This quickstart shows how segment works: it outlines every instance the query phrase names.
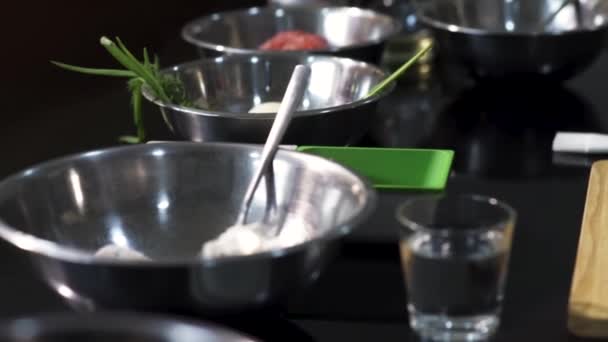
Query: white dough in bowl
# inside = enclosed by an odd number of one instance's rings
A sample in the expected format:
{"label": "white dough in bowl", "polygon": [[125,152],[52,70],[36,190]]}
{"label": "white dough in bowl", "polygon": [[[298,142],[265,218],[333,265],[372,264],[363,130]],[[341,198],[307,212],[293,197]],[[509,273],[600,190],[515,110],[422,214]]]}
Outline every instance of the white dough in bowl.
{"label": "white dough in bowl", "polygon": [[256,222],[244,225],[232,225],[216,238],[203,244],[200,255],[207,259],[216,258],[224,256],[236,256],[249,255],[257,253],[269,251],[274,249],[287,248],[298,244],[310,239],[313,234],[312,228],[307,224],[298,220],[287,220],[277,236],[276,234],[277,227],[265,224],[261,222]]}
{"label": "white dough in bowl", "polygon": [[249,110],[249,113],[255,113],[259,114],[266,113],[264,114],[273,113],[277,113],[280,106],[280,102],[275,102],[269,101],[271,102],[264,102],[257,105],[256,105]]}
{"label": "white dough in bowl", "polygon": [[230,227],[215,239],[207,242],[202,246],[201,255],[205,258],[214,258],[223,256],[240,255],[248,255],[257,252],[264,247],[263,238],[264,237],[257,233],[260,228],[258,224],[254,223],[255,224],[241,225],[235,225]]}
{"label": "white dough in bowl", "polygon": [[113,244],[108,244],[96,251],[95,256],[96,258],[110,260],[114,260],[118,259],[122,260],[143,261],[152,261],[143,254],[139,252],[129,248],[123,247]]}

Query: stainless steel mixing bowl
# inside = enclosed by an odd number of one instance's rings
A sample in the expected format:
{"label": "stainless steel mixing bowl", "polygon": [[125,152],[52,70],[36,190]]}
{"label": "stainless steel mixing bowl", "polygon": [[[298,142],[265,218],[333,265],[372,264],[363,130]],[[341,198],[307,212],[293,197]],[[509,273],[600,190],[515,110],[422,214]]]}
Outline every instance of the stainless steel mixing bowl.
{"label": "stainless steel mixing bowl", "polygon": [[176,66],[163,71],[179,78],[185,86],[187,95],[196,105],[208,109],[195,109],[166,104],[154,98],[148,89],[144,89],[144,96],[159,106],[170,129],[180,137],[193,141],[210,141],[264,143],[276,114],[248,114],[249,109],[260,102],[281,101],[294,67],[298,64],[308,64],[312,69],[308,88],[304,97],[303,104],[295,115],[286,133],[283,143],[304,145],[344,145],[357,142],[367,131],[375,114],[377,102],[391,91],[392,87],[377,95],[365,98],[370,89],[386,77],[386,73],[372,65],[350,59],[326,56],[284,55],[264,55],[260,56],[232,55],[196,61]]}
{"label": "stainless steel mixing bowl", "polygon": [[[291,225],[306,224],[313,232],[305,242],[293,246],[250,255],[211,259],[197,257],[202,244],[216,237],[235,222],[245,190],[261,152],[260,146],[248,145],[177,142],[131,146],[89,152],[43,163],[0,182],[0,237],[29,254],[46,282],[75,308],[84,310],[109,309],[164,310],[179,312],[226,313],[259,308],[279,301],[315,280],[335,254],[341,237],[349,232],[371,213],[375,200],[374,191],[367,182],[340,165],[319,157],[290,151],[278,151],[274,163],[274,192],[278,206],[287,210],[284,231]],[[130,260],[103,260],[94,256],[95,251],[107,244],[125,246],[143,253],[154,260],[142,263]],[[256,194],[250,215],[251,222],[260,219],[266,205],[266,187],[261,185]]]}
{"label": "stainless steel mixing bowl", "polygon": [[564,80],[575,75],[593,62],[605,46],[608,29],[608,2],[604,0],[417,0],[419,16],[424,23],[431,28],[439,47],[439,54],[445,59],[464,65],[480,77],[493,78],[538,76]]}
{"label": "stainless steel mixing bowl", "polygon": [[144,314],[110,313],[79,315],[63,313],[59,314],[48,314],[16,319],[0,322],[0,341],[7,342],[104,342],[112,341],[149,342],[255,342],[256,340],[227,329],[211,324],[199,322],[188,322],[180,321],[166,317]]}
{"label": "stainless steel mixing bowl", "polygon": [[182,38],[195,46],[203,56],[215,56],[219,54],[297,54],[303,51],[263,51],[258,49],[261,44],[279,32],[290,30],[301,30],[320,35],[328,41],[329,49],[304,51],[320,54],[328,54],[376,63],[380,62],[385,42],[401,30],[401,24],[391,17],[374,11],[353,7],[314,7],[310,6],[280,7],[270,6],[252,8],[213,14],[193,20],[185,25],[182,30]]}

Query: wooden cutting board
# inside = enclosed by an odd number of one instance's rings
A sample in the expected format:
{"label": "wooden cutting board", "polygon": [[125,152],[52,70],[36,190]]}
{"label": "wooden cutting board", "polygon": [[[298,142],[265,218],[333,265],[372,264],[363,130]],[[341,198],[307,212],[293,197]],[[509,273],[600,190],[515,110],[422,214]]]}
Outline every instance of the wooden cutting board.
{"label": "wooden cutting board", "polygon": [[568,314],[568,328],[573,334],[586,337],[608,337],[608,160],[595,162],[591,170],[581,230],[579,240],[574,272],[569,301]]}

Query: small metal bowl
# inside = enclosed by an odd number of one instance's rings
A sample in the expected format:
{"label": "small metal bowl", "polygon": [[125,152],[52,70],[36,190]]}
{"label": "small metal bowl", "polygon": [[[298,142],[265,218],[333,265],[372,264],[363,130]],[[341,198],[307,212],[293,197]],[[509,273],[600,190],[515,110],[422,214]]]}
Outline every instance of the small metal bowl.
{"label": "small metal bowl", "polygon": [[439,48],[440,57],[464,66],[469,69],[477,76],[483,78],[537,77],[564,80],[572,77],[583,70],[593,62],[605,46],[608,29],[608,2],[601,0],[572,0],[569,4],[562,0],[416,0],[420,20],[432,29]]}
{"label": "small metal bowl", "polygon": [[[271,7],[259,7],[212,14],[192,21],[183,27],[182,36],[187,42],[194,45],[203,56],[215,56],[219,54],[278,54],[282,55],[303,53],[327,54],[376,63],[380,62],[385,42],[401,30],[401,24],[394,18],[374,11],[353,7],[323,7],[303,6]],[[258,48],[262,43],[281,31],[300,30],[320,35],[326,39],[330,47],[322,50],[284,51],[263,51]]]}
{"label": "small metal bowl", "polygon": [[[341,238],[362,222],[372,211],[375,203],[375,193],[368,182],[341,166],[323,158],[296,152],[279,150],[274,161],[274,182],[258,188],[249,216],[249,222],[260,220],[267,206],[267,190],[273,188],[278,208],[285,208],[285,225],[281,230],[293,238],[293,225],[306,225],[311,233],[295,245],[242,256],[232,256],[208,259],[199,256],[202,244],[216,237],[235,223],[246,188],[261,154],[261,146],[248,145],[176,142],[171,143],[147,144],[93,151],[43,163],[0,182],[0,237],[29,254],[46,283],[76,309],[91,311],[99,309],[142,310],[213,314],[227,314],[259,309],[277,303],[315,280],[335,255]],[[110,244],[126,247],[144,254],[152,260],[143,262],[121,259],[100,259],[94,254],[99,248]]]}
{"label": "small metal bowl", "polygon": [[176,66],[163,71],[180,79],[184,85],[188,97],[199,107],[208,108],[204,110],[166,104],[156,99],[148,89],[144,89],[144,96],[159,106],[169,128],[180,137],[192,141],[202,142],[213,141],[253,143],[264,143],[276,114],[249,114],[249,109],[260,102],[281,101],[292,71],[297,64],[308,64],[311,68],[311,77],[301,106],[291,122],[283,140],[284,144],[313,145],[345,145],[356,143],[369,129],[378,101],[390,92],[393,86],[377,95],[364,98],[371,88],[388,75],[376,66],[350,59],[327,56],[281,55],[264,55],[258,56],[232,55],[197,61]]}
{"label": "small metal bowl", "polygon": [[199,322],[186,322],[164,317],[146,314],[110,313],[103,313],[80,315],[62,313],[60,314],[48,314],[17,319],[0,322],[0,341],[7,342],[22,342],[26,341],[39,342],[75,341],[100,342],[114,341],[149,342],[199,342],[203,341],[226,342],[253,342],[258,341],[233,331],[212,324]]}

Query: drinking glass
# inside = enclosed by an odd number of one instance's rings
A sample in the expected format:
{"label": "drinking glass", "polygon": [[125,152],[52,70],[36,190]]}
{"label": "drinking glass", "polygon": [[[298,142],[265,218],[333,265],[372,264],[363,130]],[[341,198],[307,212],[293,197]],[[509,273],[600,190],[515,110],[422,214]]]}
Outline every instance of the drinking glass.
{"label": "drinking glass", "polygon": [[408,306],[410,325],[415,332],[423,338],[437,341],[450,340],[474,341],[488,339],[498,328],[513,231],[517,213],[508,205],[496,199],[478,195],[458,194],[415,197],[405,202],[397,209],[397,217],[402,226],[400,244],[401,259],[408,296]]}

